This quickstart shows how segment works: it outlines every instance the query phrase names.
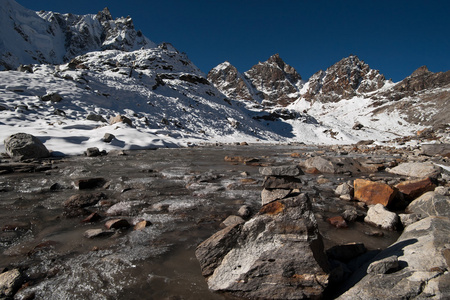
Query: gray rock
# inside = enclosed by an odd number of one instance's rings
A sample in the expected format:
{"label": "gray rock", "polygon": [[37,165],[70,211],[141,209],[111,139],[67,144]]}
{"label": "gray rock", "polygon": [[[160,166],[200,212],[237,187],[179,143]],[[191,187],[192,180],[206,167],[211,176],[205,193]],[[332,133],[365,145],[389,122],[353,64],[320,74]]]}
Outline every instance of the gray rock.
{"label": "gray rock", "polygon": [[45,158],[50,156],[50,152],[48,150],[39,139],[32,135],[24,133],[17,133],[9,137],[4,141],[5,147],[6,152],[10,157],[24,159]]}
{"label": "gray rock", "polygon": [[105,133],[104,137],[103,137],[102,141],[106,143],[110,143],[114,138],[115,140],[115,136],[113,134]]}
{"label": "gray rock", "polygon": [[400,221],[403,226],[403,227],[407,227],[409,225],[414,223],[418,221],[422,218],[420,214],[399,214]]}
{"label": "gray rock", "polygon": [[[450,235],[450,219],[445,217],[429,217],[408,226],[396,242],[382,252],[352,276],[347,284],[353,287],[341,295],[338,299],[360,300],[373,299],[450,299],[449,275],[446,271],[449,267],[449,263],[445,256],[446,251],[449,251]],[[367,267],[372,263],[392,256],[397,256],[399,266],[397,271],[384,274],[367,273]]]}
{"label": "gray rock", "polygon": [[264,181],[263,186],[264,188],[269,189],[299,189],[302,187],[302,183],[300,179],[299,178],[284,176],[267,176]]}
{"label": "gray rock", "polygon": [[86,118],[86,120],[89,120],[99,122],[105,122],[105,123],[107,122],[105,118],[104,118],[100,115],[90,113]]}
{"label": "gray rock", "polygon": [[361,172],[367,172],[366,168],[358,161],[350,157],[328,157],[326,158],[319,156],[313,157],[306,160],[303,164],[304,167],[308,169],[315,168],[323,173],[340,174],[349,172],[355,174]]}
{"label": "gray rock", "polygon": [[446,157],[450,157],[450,144],[424,144],[420,147],[422,148],[422,154],[430,156],[433,156],[438,155]]}
{"label": "gray rock", "polygon": [[231,215],[227,217],[221,224],[222,227],[227,227],[245,223],[245,222],[246,221],[239,216]]}
{"label": "gray rock", "polygon": [[250,207],[246,205],[242,205],[239,209],[238,211],[238,215],[245,219],[249,218],[251,216],[252,212]]}
{"label": "gray rock", "polygon": [[349,196],[351,199],[351,195],[352,195],[354,190],[353,186],[346,182],[341,184],[335,189],[335,194],[341,196]]}
{"label": "gray rock", "polygon": [[399,165],[393,168],[385,169],[387,171],[394,174],[412,177],[418,177],[422,178],[429,177],[436,177],[440,172],[440,168],[431,163],[412,162],[408,162]]}
{"label": "gray rock", "polygon": [[397,269],[399,265],[398,261],[398,257],[395,255],[376,261],[373,262],[368,266],[367,271],[368,274],[385,274],[389,271],[395,270]]}
{"label": "gray rock", "polygon": [[298,166],[292,165],[288,165],[290,166],[281,166],[263,167],[259,169],[259,171],[261,175],[270,176],[295,176],[302,175],[304,174]]}
{"label": "gray rock", "polygon": [[270,190],[266,189],[263,189],[261,193],[262,205],[263,205],[267,204],[276,200],[282,199],[289,195],[291,192],[290,190],[282,189],[274,189]]}
{"label": "gray rock", "polygon": [[430,216],[445,216],[450,217],[450,196],[446,196],[438,194],[434,192],[427,192],[421,196],[410,203],[406,209],[406,212],[410,213],[419,214],[424,218]]}
{"label": "gray rock", "polygon": [[318,229],[316,220],[311,210],[311,204],[305,193],[298,196],[281,200],[265,205],[256,216],[242,225],[230,226],[219,232],[198,246],[196,254],[201,266],[202,274],[206,277],[209,288],[214,291],[220,291],[230,293],[236,296],[257,299],[287,299],[320,298],[328,281],[328,266],[323,250],[323,244]]}
{"label": "gray rock", "polygon": [[62,101],[63,99],[61,95],[57,93],[50,93],[45,95],[40,98],[42,101],[46,101],[57,102],[55,103]]}
{"label": "gray rock", "polygon": [[364,219],[365,222],[388,230],[394,230],[397,228],[399,220],[397,214],[389,211],[381,204],[377,204],[370,207],[367,213],[367,215]]}
{"label": "gray rock", "polygon": [[102,152],[96,147],[91,147],[87,149],[84,153],[86,156],[91,157],[101,156],[102,154]]}

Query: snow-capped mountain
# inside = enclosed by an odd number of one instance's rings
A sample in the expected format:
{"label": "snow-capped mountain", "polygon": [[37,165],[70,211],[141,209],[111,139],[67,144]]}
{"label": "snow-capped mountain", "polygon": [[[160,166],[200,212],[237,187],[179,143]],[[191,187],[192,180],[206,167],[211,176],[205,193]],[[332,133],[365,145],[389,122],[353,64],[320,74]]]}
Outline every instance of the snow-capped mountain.
{"label": "snow-capped mountain", "polygon": [[21,64],[45,63],[52,64],[61,64],[67,62],[76,56],[93,51],[106,50],[119,50],[130,51],[142,48],[152,48],[157,46],[143,35],[141,31],[136,31],[131,18],[122,17],[114,20],[107,8],[97,14],[85,15],[63,14],[43,11],[37,12],[25,8],[13,0],[0,0],[0,69],[15,69]]}
{"label": "snow-capped mountain", "polygon": [[[278,54],[242,73],[228,62],[223,63],[209,72],[208,78],[182,53],[169,44],[156,45],[135,29],[130,18],[113,19],[107,8],[97,14],[80,16],[50,12],[34,12],[24,8],[12,0],[0,0],[0,63],[4,69],[13,69],[20,65],[19,70],[0,70],[0,141],[17,132],[30,133],[40,138],[49,149],[67,154],[78,154],[93,146],[106,150],[115,149],[136,149],[217,142],[302,142],[312,144],[349,144],[368,139],[382,141],[413,134],[423,127],[449,123],[450,72],[432,74],[425,68],[421,68],[403,81],[393,84],[354,55],[344,59],[324,71],[317,72],[306,83],[294,68],[285,63]],[[106,132],[116,137],[109,143],[103,141]],[[0,152],[5,149],[0,144]]]}

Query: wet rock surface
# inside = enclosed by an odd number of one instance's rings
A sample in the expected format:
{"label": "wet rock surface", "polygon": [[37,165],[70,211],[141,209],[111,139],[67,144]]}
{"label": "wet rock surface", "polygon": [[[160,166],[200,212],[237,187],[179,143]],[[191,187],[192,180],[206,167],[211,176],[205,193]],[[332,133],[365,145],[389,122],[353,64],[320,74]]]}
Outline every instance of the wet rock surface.
{"label": "wet rock surface", "polygon": [[[0,177],[0,272],[19,269],[24,284],[14,297],[18,299],[44,299],[53,298],[88,299],[94,290],[96,299],[135,298],[231,299],[235,297],[248,297],[246,293],[223,294],[210,291],[204,276],[211,277],[222,262],[210,263],[208,268],[201,269],[195,254],[196,247],[215,234],[218,244],[237,243],[236,236],[253,236],[266,225],[282,238],[302,235],[294,228],[280,226],[276,218],[284,214],[284,208],[303,194],[309,199],[311,220],[315,220],[322,239],[324,253],[337,253],[326,251],[340,245],[361,244],[343,256],[327,256],[329,269],[321,267],[329,286],[322,290],[324,297],[333,298],[344,292],[335,292],[345,283],[360,266],[372,262],[375,255],[395,242],[401,232],[379,228],[364,222],[369,207],[355,199],[352,189],[355,179],[368,179],[394,187],[400,183],[418,179],[383,171],[383,167],[394,167],[397,163],[414,162],[448,165],[445,157],[424,155],[418,151],[364,146],[312,147],[301,145],[218,145],[199,148],[171,149],[124,152],[120,155],[85,156],[43,159],[17,163],[3,157],[0,162]],[[342,167],[336,173],[307,173],[303,165],[310,157],[322,157],[329,162],[342,155],[358,164]],[[399,192],[387,209],[397,214],[408,229],[426,216],[423,211],[410,214],[405,208],[412,203]],[[428,280],[427,291],[445,292],[446,265],[438,264]],[[277,269],[285,271],[278,280],[298,284],[300,267],[293,256]],[[439,172],[433,178],[436,189],[431,193],[448,204],[448,175]],[[377,260],[394,255],[398,257],[399,269],[391,268],[383,276],[404,274],[401,253],[392,253]],[[264,203],[261,198],[263,190],[281,193]],[[261,276],[273,262],[268,259],[257,266]],[[327,220],[336,217],[336,221],[344,219],[348,227],[344,228],[330,224]],[[390,266],[390,261],[380,264],[370,276],[379,276],[382,269]],[[443,261],[450,261],[448,247],[444,246],[440,251]],[[264,239],[255,239],[246,244],[264,247]],[[114,219],[123,220],[108,229],[104,224]],[[301,279],[313,284],[321,281],[305,275]],[[426,208],[433,215],[433,210],[442,210],[438,201],[436,207]],[[221,257],[227,256],[230,251],[209,254]],[[378,167],[355,170],[355,165]],[[261,166],[271,167],[263,175],[259,170]],[[79,189],[82,182],[88,183],[89,189]],[[225,157],[241,157],[237,160],[226,160]],[[253,274],[254,282],[263,279]],[[448,219],[448,215],[442,213],[439,218]],[[249,226],[257,223],[262,226]]]}

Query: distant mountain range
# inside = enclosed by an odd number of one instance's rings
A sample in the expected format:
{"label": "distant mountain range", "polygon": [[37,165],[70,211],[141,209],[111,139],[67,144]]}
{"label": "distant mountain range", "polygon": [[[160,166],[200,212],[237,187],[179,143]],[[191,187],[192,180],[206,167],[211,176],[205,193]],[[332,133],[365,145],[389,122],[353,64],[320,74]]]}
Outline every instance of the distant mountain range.
{"label": "distant mountain range", "polygon": [[[182,53],[169,44],[157,45],[135,29],[131,17],[112,19],[109,9],[90,15],[78,15],[28,10],[12,0],[0,0],[0,71],[0,125],[3,139],[19,123],[37,134],[44,131],[49,135],[47,144],[51,144],[57,135],[64,135],[64,126],[56,128],[55,123],[72,124],[67,135],[87,136],[82,142],[65,139],[68,144],[73,143],[83,146],[94,144],[101,139],[97,135],[106,130],[115,130],[119,141],[122,135],[104,120],[119,114],[130,120],[132,130],[154,136],[145,141],[131,142],[128,130],[122,137],[122,142],[107,146],[126,148],[147,147],[170,140],[170,144],[180,144],[217,141],[221,142],[246,141],[325,143],[354,143],[360,140],[372,139],[380,142],[411,134],[426,127],[446,131],[450,120],[450,72],[432,74],[424,65],[399,83],[393,83],[354,55],[344,58],[326,70],[319,71],[306,80],[277,54],[241,73],[228,62],[221,63],[205,75]],[[74,130],[86,122],[92,122],[92,115],[97,115],[101,127],[95,126],[90,130]],[[64,100],[49,105],[41,99],[50,93],[58,93]],[[47,126],[38,120],[47,120]]]}

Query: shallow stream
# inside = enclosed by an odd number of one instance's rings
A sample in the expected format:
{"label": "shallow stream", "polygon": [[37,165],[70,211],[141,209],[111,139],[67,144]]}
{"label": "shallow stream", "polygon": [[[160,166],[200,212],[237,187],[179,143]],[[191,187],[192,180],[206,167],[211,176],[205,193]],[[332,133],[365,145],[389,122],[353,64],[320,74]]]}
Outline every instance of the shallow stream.
{"label": "shallow stream", "polygon": [[[248,146],[220,146],[195,148],[131,151],[123,155],[110,155],[99,157],[68,157],[48,162],[48,170],[34,173],[12,173],[0,175],[0,268],[20,268],[28,283],[16,294],[17,299],[89,299],[232,299],[231,297],[210,292],[202,275],[194,253],[197,245],[222,228],[219,224],[228,216],[236,213],[244,203],[256,213],[261,205],[260,195],[263,178],[258,171],[260,165],[275,165],[294,164],[321,149],[306,146],[254,145]],[[397,239],[399,233],[379,230],[361,222],[351,223],[347,229],[338,229],[325,222],[328,217],[338,215],[350,207],[358,208],[357,203],[341,200],[333,194],[336,185],[353,178],[349,175],[323,175],[327,180],[317,183],[318,175],[307,174],[300,177],[311,199],[326,248],[342,243],[361,242],[369,249],[385,248]],[[82,222],[86,215],[68,217],[63,203],[73,195],[102,191],[106,198],[86,209],[90,212],[98,212],[104,218],[97,222]],[[142,230],[119,229],[110,237],[88,239],[83,235],[87,229],[103,228],[106,220],[117,217],[126,219],[132,224],[145,219],[153,224]],[[78,190],[73,183],[82,178],[104,178],[107,184],[94,190]],[[258,159],[249,164],[224,161],[225,156],[237,156]],[[377,237],[366,235],[374,231],[381,232],[383,236]],[[301,153],[300,157],[291,157],[292,152]]]}

